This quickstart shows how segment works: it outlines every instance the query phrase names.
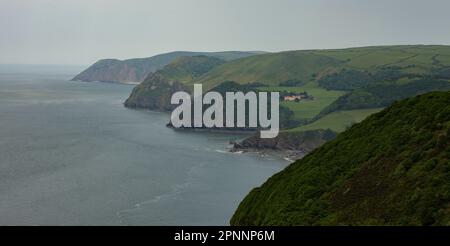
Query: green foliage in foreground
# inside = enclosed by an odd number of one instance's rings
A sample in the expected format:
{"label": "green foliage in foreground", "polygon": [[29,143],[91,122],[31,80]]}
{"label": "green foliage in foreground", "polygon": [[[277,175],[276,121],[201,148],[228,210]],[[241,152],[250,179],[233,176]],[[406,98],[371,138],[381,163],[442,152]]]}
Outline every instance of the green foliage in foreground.
{"label": "green foliage in foreground", "polygon": [[432,92],[398,102],[378,113],[372,115],[362,122],[353,126],[348,130],[340,134],[334,139],[272,177],[260,187],[253,190],[240,204],[231,221],[231,225],[450,225],[450,92]]}

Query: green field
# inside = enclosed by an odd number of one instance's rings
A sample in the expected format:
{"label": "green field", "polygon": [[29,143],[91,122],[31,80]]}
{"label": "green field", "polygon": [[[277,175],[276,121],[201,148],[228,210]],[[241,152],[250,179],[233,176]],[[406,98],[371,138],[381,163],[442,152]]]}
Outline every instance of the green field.
{"label": "green field", "polygon": [[311,119],[315,116],[323,109],[345,93],[344,91],[340,91],[328,90],[318,87],[317,82],[311,82],[303,86],[297,87],[263,87],[257,88],[263,91],[273,91],[302,92],[306,91],[310,95],[314,97],[314,100],[308,100],[297,102],[281,102],[281,105],[285,106],[292,110],[294,114],[295,119]]}
{"label": "green field", "polygon": [[382,108],[377,108],[373,109],[350,110],[340,111],[331,113],[323,117],[318,120],[311,123],[310,124],[287,130],[288,132],[299,131],[303,131],[323,129],[329,129],[335,132],[342,132],[353,124],[360,122],[370,115],[378,112],[382,110]]}

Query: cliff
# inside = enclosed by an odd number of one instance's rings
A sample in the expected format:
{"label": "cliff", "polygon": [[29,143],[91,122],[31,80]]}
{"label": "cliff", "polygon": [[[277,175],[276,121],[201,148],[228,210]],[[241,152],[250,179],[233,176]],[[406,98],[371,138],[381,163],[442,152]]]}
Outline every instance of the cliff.
{"label": "cliff", "polygon": [[237,151],[251,152],[256,151],[285,151],[289,158],[297,159],[319,147],[325,143],[335,138],[336,134],[329,130],[311,130],[313,131],[295,132],[282,132],[275,138],[268,139],[260,138],[258,133],[239,142],[234,142],[232,151],[236,152]]}

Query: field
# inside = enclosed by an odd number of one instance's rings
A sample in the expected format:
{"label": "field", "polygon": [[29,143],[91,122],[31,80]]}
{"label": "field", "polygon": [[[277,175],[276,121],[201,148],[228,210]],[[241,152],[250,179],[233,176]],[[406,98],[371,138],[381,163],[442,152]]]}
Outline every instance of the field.
{"label": "field", "polygon": [[311,119],[315,116],[324,108],[330,104],[334,101],[339,97],[345,94],[345,91],[340,91],[328,90],[318,87],[316,82],[311,82],[303,86],[297,87],[263,87],[257,88],[264,91],[273,91],[302,92],[306,91],[310,95],[314,97],[314,100],[306,100],[298,102],[281,102],[281,106],[282,105],[287,107],[293,111],[296,119]]}
{"label": "field", "polygon": [[302,131],[324,129],[329,129],[336,132],[342,132],[346,129],[353,124],[360,122],[370,115],[378,112],[382,110],[382,108],[376,108],[374,109],[348,110],[344,111],[339,111],[331,113],[307,125],[302,126],[288,130],[286,131]]}

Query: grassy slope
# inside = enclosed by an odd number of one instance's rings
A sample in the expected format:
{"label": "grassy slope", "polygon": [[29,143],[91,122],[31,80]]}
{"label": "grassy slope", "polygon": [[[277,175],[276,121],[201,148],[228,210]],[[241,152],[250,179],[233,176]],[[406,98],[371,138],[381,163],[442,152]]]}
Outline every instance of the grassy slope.
{"label": "grassy slope", "polygon": [[210,57],[201,55],[203,56],[179,57],[177,58],[162,69],[156,72],[163,76],[167,79],[171,81],[178,81],[182,83],[188,83],[212,69],[213,67],[218,66],[225,63],[225,61],[221,59],[214,57]]}
{"label": "grassy slope", "polygon": [[379,112],[383,108],[377,108],[373,109],[350,110],[338,111],[329,114],[307,125],[302,126],[288,130],[289,132],[304,131],[312,130],[325,129],[323,130],[329,129],[335,132],[342,132],[352,125],[360,122],[370,115]]}
{"label": "grassy slope", "polygon": [[298,79],[306,82],[334,72],[341,68],[350,68],[369,71],[377,69],[384,66],[400,66],[416,65],[408,69],[412,72],[420,73],[428,70],[434,66],[432,57],[436,55],[442,66],[450,66],[450,46],[421,46],[423,45],[409,46],[404,46],[383,46],[328,50],[293,51],[265,54],[239,59],[229,62],[212,70],[197,81],[212,87],[226,80],[231,80],[242,83],[260,82],[269,85],[276,86],[280,82],[290,79]]}
{"label": "grassy slope", "polygon": [[390,46],[353,48],[340,50],[329,50],[317,51],[318,54],[334,57],[334,58],[346,61],[346,65],[353,68],[367,70],[372,70],[382,66],[407,66],[413,64],[417,66],[409,69],[412,72],[416,72],[418,73],[426,71],[433,66],[433,56],[438,55],[438,60],[440,60],[443,65],[449,65],[450,51],[450,46],[445,46],[431,45],[427,46],[421,45],[403,45],[399,46]]}
{"label": "grassy slope", "polygon": [[280,82],[292,79],[299,79],[303,81],[308,81],[312,79],[314,75],[324,71],[333,70],[337,67],[341,67],[341,62],[331,57],[316,54],[312,51],[290,51],[277,53],[259,55],[235,60],[227,63],[212,70],[197,81],[211,88],[225,81],[230,80],[240,83],[246,83],[259,82],[268,85],[276,85]]}
{"label": "grassy slope", "polygon": [[432,92],[399,102],[355,125],[337,137],[272,177],[259,188],[254,189],[242,202],[231,220],[231,225],[395,225],[450,225],[450,92]]}
{"label": "grassy slope", "polygon": [[280,86],[262,87],[258,88],[263,91],[279,91],[298,92],[302,92],[307,91],[307,93],[314,96],[314,100],[307,100],[299,102],[281,102],[281,105],[286,106],[294,112],[296,119],[312,119],[327,106],[336,100],[336,99],[345,94],[345,92],[343,91],[327,90],[319,87],[316,82],[310,82],[305,85],[297,87],[280,87]]}
{"label": "grassy slope", "polygon": [[[268,85],[264,90],[273,91],[279,90],[296,91],[308,91],[316,100],[298,103],[292,102],[282,102],[281,105],[286,106],[294,112],[296,120],[311,119],[318,115],[321,111],[345,93],[344,91],[326,90],[320,87],[317,82],[322,77],[335,72],[343,68],[372,72],[384,67],[395,66],[402,67],[402,72],[422,75],[430,73],[431,70],[439,67],[450,66],[450,46],[445,46],[404,45],[406,46],[380,46],[330,50],[293,51],[259,55],[235,60],[216,67],[198,79],[192,82],[203,83],[205,88],[210,88],[226,80],[231,80],[241,83],[259,82]],[[279,87],[278,84],[289,79],[296,79],[306,82],[306,85],[298,87]],[[344,124],[340,122],[333,122],[329,125],[322,125],[323,127],[332,128],[337,124]],[[397,83],[408,83],[407,79],[402,79]]]}

